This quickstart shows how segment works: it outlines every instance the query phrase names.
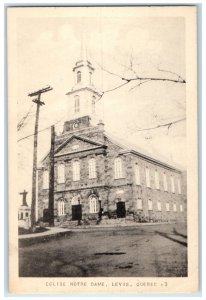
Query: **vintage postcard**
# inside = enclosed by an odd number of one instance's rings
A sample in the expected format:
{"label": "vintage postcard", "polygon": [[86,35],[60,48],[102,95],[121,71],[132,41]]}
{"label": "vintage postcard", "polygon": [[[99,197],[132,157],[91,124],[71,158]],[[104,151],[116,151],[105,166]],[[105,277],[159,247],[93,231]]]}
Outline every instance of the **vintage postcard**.
{"label": "vintage postcard", "polygon": [[198,291],[198,220],[197,123],[197,59],[196,22],[197,14],[195,6],[127,7],[110,6],[100,7],[7,7],[8,86],[9,176],[9,293],[16,294],[94,294],[191,293]]}

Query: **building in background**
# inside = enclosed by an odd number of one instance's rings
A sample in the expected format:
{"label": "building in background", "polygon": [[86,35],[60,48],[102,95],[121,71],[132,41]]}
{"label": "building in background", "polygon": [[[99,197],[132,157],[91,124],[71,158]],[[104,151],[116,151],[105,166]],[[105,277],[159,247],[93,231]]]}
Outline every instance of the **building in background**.
{"label": "building in background", "polygon": [[31,220],[30,222],[31,213],[31,209],[28,205],[26,199],[27,193],[24,189],[24,192],[20,193],[22,196],[22,204],[19,209],[18,212],[18,227],[24,228],[28,229],[30,226]]}
{"label": "building in background", "polygon": [[[63,132],[55,136],[55,151],[54,158],[55,162],[54,179],[54,206],[55,224],[59,224],[76,219],[81,216],[82,220],[97,220],[101,211],[106,218],[124,218],[141,222],[176,221],[184,221],[186,217],[187,206],[186,201],[186,181],[185,174],[181,170],[157,157],[152,156],[144,151],[126,142],[116,138],[105,132],[103,122],[98,117],[96,105],[102,94],[95,88],[92,80],[94,69],[91,63],[85,58],[76,63],[73,69],[75,81],[75,85],[68,93],[68,108],[73,110],[73,118],[64,123]],[[48,154],[43,160],[38,172],[38,219],[43,220],[44,212],[48,209],[49,195],[49,172],[50,160]]]}

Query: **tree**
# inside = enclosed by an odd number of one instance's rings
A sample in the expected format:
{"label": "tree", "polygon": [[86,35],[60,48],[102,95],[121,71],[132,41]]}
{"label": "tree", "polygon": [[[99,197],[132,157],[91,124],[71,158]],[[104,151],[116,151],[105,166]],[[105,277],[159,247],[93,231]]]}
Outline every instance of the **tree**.
{"label": "tree", "polygon": [[[129,65],[121,64],[123,68],[127,70],[127,76],[121,75],[117,73],[112,71],[98,63],[99,68],[104,72],[114,77],[119,79],[119,83],[112,87],[103,91],[99,100],[106,94],[114,91],[120,89],[125,86],[129,86],[129,91],[131,91],[141,86],[141,85],[148,84],[152,82],[162,82],[178,84],[185,85],[186,81],[181,75],[176,73],[173,71],[167,70],[160,68],[160,63],[156,68],[157,73],[153,77],[148,70],[148,75],[142,75],[137,72],[134,68],[134,59],[132,55],[130,57]],[[137,123],[134,127],[133,125],[133,130],[137,132],[150,131],[159,130],[157,129],[166,128],[168,134],[171,127],[175,126],[182,122],[186,121],[185,110],[185,106],[178,102],[179,107],[181,107],[183,112],[182,116],[172,116],[171,120],[167,119],[162,122],[160,121],[157,123],[158,114],[154,115],[155,123],[157,124],[148,127],[140,128]]]}

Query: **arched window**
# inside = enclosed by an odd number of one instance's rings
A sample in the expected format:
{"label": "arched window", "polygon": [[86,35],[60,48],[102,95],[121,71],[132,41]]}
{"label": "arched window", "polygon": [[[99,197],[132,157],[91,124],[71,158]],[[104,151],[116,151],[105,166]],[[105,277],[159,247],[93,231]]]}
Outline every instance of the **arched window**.
{"label": "arched window", "polygon": [[65,183],[65,165],[63,164],[59,164],[57,168],[57,180],[59,184],[64,183]]}
{"label": "arched window", "polygon": [[95,111],[95,100],[96,100],[95,96],[92,96],[92,112],[94,115]]}
{"label": "arched window", "polygon": [[78,161],[74,161],[73,164],[73,181],[79,181],[80,179],[80,162]]}
{"label": "arched window", "polygon": [[114,161],[114,171],[115,179],[123,178],[122,162],[122,159],[118,157],[118,159],[117,157]]}
{"label": "arched window", "polygon": [[48,189],[49,187],[49,171],[48,170],[44,170],[43,175],[43,189]]}
{"label": "arched window", "polygon": [[59,216],[65,215],[65,203],[64,199],[59,199],[61,200],[58,200],[57,209],[58,213],[58,217]]}
{"label": "arched window", "polygon": [[136,185],[140,185],[141,184],[140,181],[140,168],[138,164],[136,162],[135,167],[135,181]]}
{"label": "arched window", "polygon": [[77,73],[77,83],[81,82],[81,72],[79,70]]}
{"label": "arched window", "polygon": [[166,211],[170,211],[170,206],[168,202],[166,204]]}
{"label": "arched window", "polygon": [[90,198],[90,213],[97,213],[98,212],[97,207],[97,198],[96,197],[92,195]]}
{"label": "arched window", "polygon": [[173,211],[176,212],[177,211],[177,207],[175,202],[173,205]]}
{"label": "arched window", "polygon": [[74,112],[76,113],[80,111],[80,100],[78,95],[75,95],[74,100]]}
{"label": "arched window", "polygon": [[72,198],[71,203],[71,205],[76,205],[81,204],[81,198],[79,194],[77,195],[76,195]]}
{"label": "arched window", "polygon": [[95,158],[91,158],[90,160],[89,158],[89,177],[90,179],[95,178],[96,178],[96,162]]}

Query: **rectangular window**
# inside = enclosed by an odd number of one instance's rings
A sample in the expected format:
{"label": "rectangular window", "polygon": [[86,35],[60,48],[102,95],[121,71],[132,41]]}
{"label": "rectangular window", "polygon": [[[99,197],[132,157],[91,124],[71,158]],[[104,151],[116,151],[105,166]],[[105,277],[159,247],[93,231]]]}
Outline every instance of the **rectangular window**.
{"label": "rectangular window", "polygon": [[171,179],[171,189],[172,193],[175,193],[174,178],[171,174],[170,181]]}
{"label": "rectangular window", "polygon": [[161,211],[161,202],[159,201],[157,201],[157,207],[158,211]]}
{"label": "rectangular window", "polygon": [[136,185],[140,185],[141,184],[140,181],[140,168],[138,164],[136,162],[135,167],[135,181]]}
{"label": "rectangular window", "polygon": [[64,183],[65,183],[65,165],[63,164],[59,164],[57,168],[57,179],[59,184]]}
{"label": "rectangular window", "polygon": [[143,199],[139,198],[137,200],[137,209],[142,210],[143,206],[142,205],[142,200]]}
{"label": "rectangular window", "polygon": [[177,209],[176,204],[175,202],[173,205],[173,211],[175,211],[176,213]]}
{"label": "rectangular window", "polygon": [[180,212],[183,212],[183,206],[184,205],[180,204]]}
{"label": "rectangular window", "polygon": [[49,171],[48,170],[44,170],[43,175],[43,189],[48,189],[49,187]]}
{"label": "rectangular window", "polygon": [[91,158],[90,160],[89,158],[89,177],[90,179],[95,178],[96,178],[96,162],[95,158]]}
{"label": "rectangular window", "polygon": [[148,167],[146,167],[146,186],[149,187],[150,187],[150,171]]}
{"label": "rectangular window", "polygon": [[115,159],[114,162],[114,173],[115,179],[118,179],[123,178],[122,162],[122,159],[119,157]]}
{"label": "rectangular window", "polygon": [[149,211],[153,210],[153,204],[151,199],[149,199],[148,202],[148,209]]}
{"label": "rectangular window", "polygon": [[75,161],[74,163],[73,161],[73,181],[79,181],[80,179],[80,165],[79,161]]}
{"label": "rectangular window", "polygon": [[166,211],[170,211],[170,207],[169,203],[166,203]]}
{"label": "rectangular window", "polygon": [[178,186],[178,193],[181,194],[181,184],[180,179],[177,180]]}
{"label": "rectangular window", "polygon": [[167,176],[164,172],[163,176],[164,190],[164,191],[168,191],[167,178]]}
{"label": "rectangular window", "polygon": [[157,170],[155,170],[155,183],[156,189],[160,189],[159,178],[159,174]]}

